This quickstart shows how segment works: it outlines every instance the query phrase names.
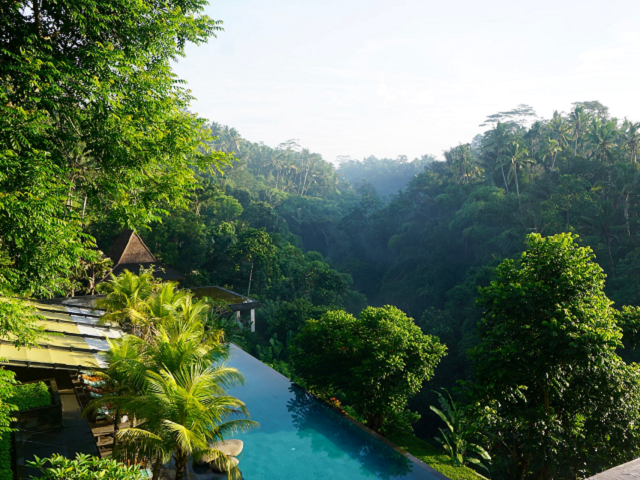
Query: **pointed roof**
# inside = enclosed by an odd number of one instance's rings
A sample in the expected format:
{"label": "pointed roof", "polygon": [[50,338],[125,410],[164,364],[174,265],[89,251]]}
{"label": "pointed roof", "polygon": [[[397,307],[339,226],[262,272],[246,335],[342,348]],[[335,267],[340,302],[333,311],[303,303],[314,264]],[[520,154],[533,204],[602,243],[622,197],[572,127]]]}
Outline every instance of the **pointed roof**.
{"label": "pointed roof", "polygon": [[154,265],[154,276],[164,280],[182,280],[185,278],[182,274],[158,261],[137,233],[129,229],[125,229],[118,238],[109,250],[108,257],[115,263],[112,272],[116,276],[121,273],[126,269],[138,275],[141,269],[147,269]]}

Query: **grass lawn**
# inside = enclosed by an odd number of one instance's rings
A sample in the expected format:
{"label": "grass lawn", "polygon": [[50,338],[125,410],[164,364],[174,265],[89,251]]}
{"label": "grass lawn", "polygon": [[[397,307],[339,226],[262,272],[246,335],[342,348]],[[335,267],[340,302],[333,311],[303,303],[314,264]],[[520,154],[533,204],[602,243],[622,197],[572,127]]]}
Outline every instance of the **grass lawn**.
{"label": "grass lawn", "polygon": [[478,474],[473,470],[467,467],[455,467],[450,464],[449,457],[442,452],[441,450],[418,438],[413,433],[401,433],[388,436],[389,440],[438,471],[453,480],[486,480],[486,478]]}

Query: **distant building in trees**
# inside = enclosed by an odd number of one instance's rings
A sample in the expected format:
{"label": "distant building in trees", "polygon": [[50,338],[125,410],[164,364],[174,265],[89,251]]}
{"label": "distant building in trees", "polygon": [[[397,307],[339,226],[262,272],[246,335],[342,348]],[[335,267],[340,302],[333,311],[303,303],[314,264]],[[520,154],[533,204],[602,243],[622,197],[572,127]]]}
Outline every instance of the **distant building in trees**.
{"label": "distant building in trees", "polygon": [[108,256],[113,262],[114,266],[111,273],[117,276],[125,270],[127,270],[138,275],[142,269],[150,269],[153,265],[153,273],[154,277],[164,280],[171,281],[180,281],[185,279],[185,276],[177,271],[159,262],[146,245],[138,234],[131,230],[126,229],[120,235],[109,251]]}

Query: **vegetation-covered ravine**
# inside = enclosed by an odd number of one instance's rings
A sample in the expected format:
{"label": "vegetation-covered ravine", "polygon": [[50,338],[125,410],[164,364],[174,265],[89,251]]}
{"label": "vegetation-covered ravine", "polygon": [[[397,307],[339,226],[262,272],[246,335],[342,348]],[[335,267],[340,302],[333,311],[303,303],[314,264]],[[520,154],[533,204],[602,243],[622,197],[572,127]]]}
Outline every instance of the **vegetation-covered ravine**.
{"label": "vegetation-covered ravine", "polygon": [[[526,105],[487,116],[483,133],[444,152],[441,159],[428,150],[418,158],[339,158],[335,165],[291,139],[274,147],[242,136],[237,130],[190,112],[195,98],[171,68],[190,45],[213,40],[223,24],[203,14],[207,1],[17,1],[3,3],[0,18],[0,339],[18,348],[37,348],[46,336],[28,300],[103,293],[104,320],[116,321],[129,335],[112,344],[109,367],[95,373],[109,383],[108,396],[90,406],[141,420],[137,427],[117,432],[113,461],[55,458],[37,465],[49,476],[61,468],[113,471],[113,480],[136,470],[117,462],[141,461],[158,477],[161,465],[173,458],[177,478],[184,476],[190,458],[213,457],[234,476],[241,474],[214,446],[231,432],[257,426],[233,417],[245,404],[225,393],[227,387],[242,381],[241,373],[223,366],[226,342],[233,342],[348,415],[398,443],[453,478],[477,478],[543,480],[584,478],[640,455],[640,373],[636,364],[640,321],[640,123],[615,117],[598,101],[575,102],[569,110],[541,119]],[[135,230],[161,262],[186,275],[180,286],[160,282],[148,272],[108,277],[113,265],[105,254],[124,228]],[[215,284],[259,301],[255,334],[227,319],[224,302],[194,299],[188,288]],[[0,370],[1,473],[8,477],[10,414],[18,408],[12,373]]]}

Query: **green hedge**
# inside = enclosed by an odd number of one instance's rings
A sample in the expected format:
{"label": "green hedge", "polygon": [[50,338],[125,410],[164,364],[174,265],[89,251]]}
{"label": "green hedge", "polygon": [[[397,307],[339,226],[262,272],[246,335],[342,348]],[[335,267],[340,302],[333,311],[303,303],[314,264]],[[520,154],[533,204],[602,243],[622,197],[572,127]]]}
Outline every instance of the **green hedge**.
{"label": "green hedge", "polygon": [[14,386],[15,392],[6,402],[17,406],[19,411],[50,405],[52,402],[48,387],[44,382],[39,382],[37,383],[33,383]]}
{"label": "green hedge", "polygon": [[11,468],[11,432],[0,433],[0,480],[13,480],[13,474]]}

